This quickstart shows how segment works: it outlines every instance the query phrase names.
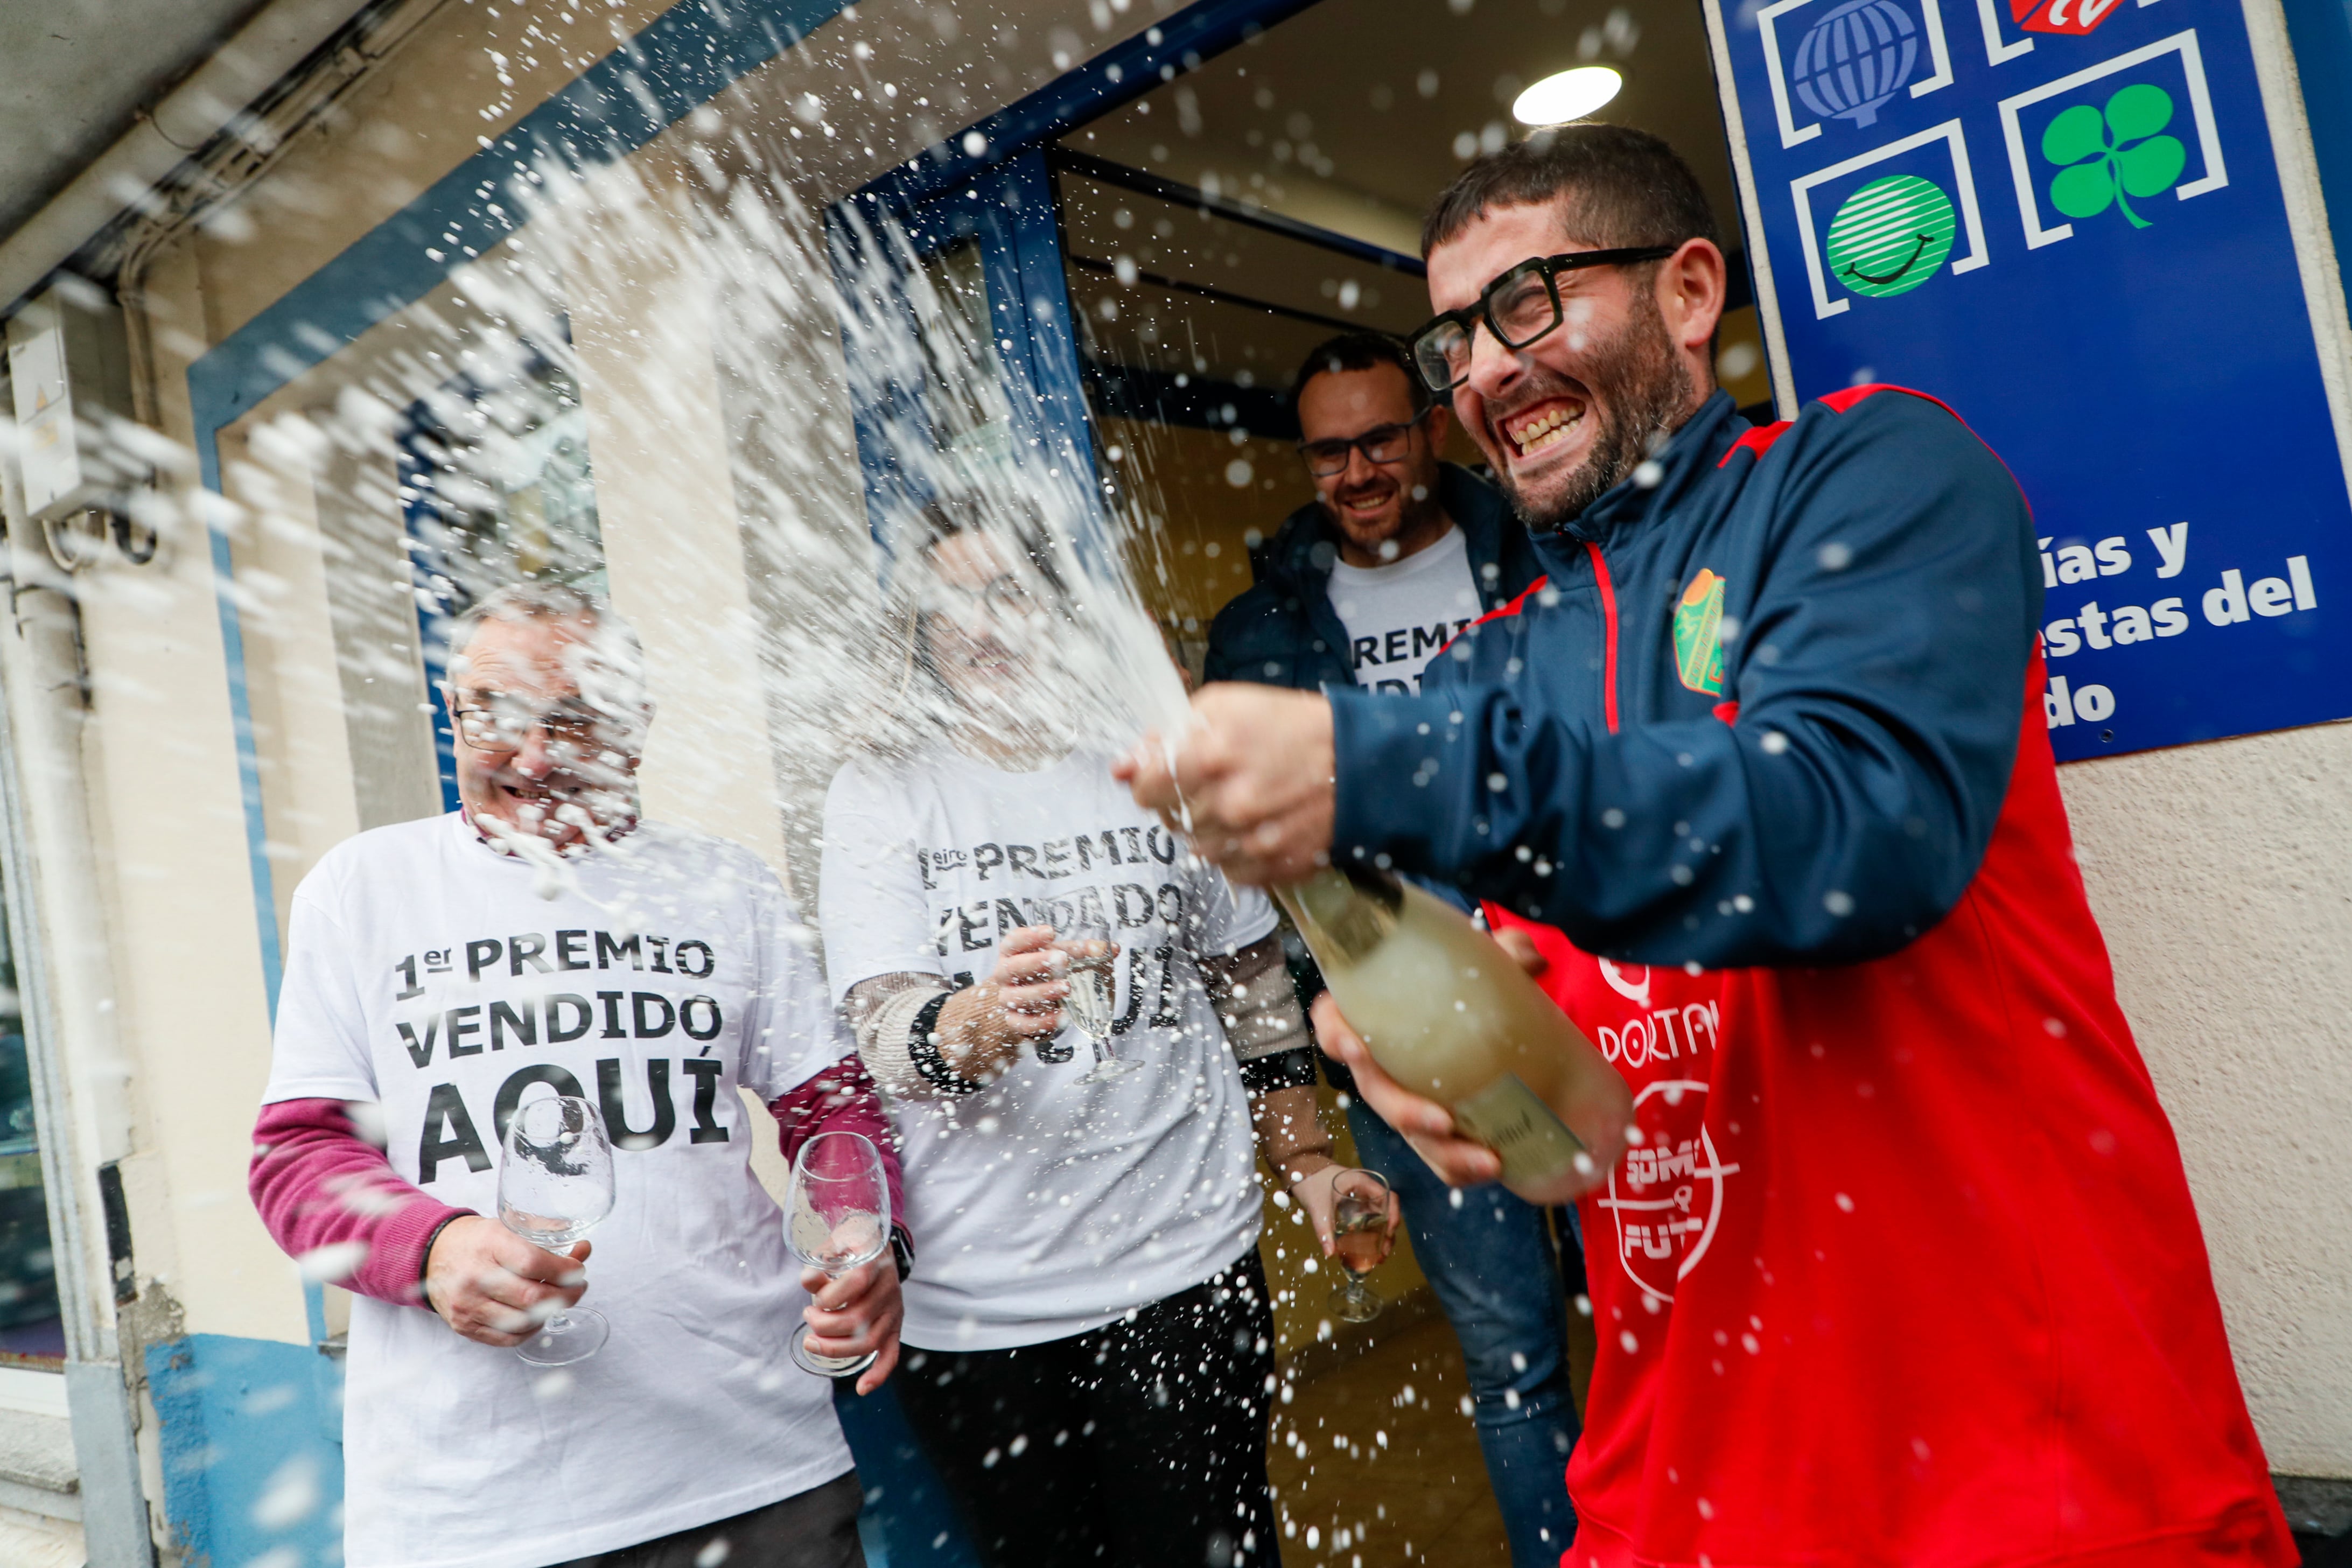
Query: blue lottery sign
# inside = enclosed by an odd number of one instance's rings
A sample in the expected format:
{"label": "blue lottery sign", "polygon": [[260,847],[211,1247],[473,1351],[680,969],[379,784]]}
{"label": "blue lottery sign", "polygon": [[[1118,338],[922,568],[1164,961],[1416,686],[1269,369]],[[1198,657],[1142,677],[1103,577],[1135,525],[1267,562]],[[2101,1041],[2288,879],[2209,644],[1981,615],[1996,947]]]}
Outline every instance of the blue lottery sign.
{"label": "blue lottery sign", "polygon": [[2352,500],[2242,10],[2230,0],[1708,0],[1737,101],[1759,211],[1751,216],[1801,400],[1874,380],[1917,388],[1945,400],[2011,465],[2035,509],[2045,589],[2046,716],[2062,761],[2288,727],[2352,716],[2352,685],[2336,678],[2352,648]]}

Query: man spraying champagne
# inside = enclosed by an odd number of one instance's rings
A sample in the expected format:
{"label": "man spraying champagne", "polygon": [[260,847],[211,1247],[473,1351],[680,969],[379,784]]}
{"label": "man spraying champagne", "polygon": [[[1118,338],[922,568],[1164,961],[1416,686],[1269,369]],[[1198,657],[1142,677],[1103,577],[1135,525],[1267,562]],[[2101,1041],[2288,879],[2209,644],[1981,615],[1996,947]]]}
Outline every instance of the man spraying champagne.
{"label": "man spraying champagne", "polygon": [[[1241,881],[1295,883],[1322,864],[1374,864],[1460,889],[1545,963],[1544,986],[1613,1063],[1633,1093],[1637,1135],[1582,1206],[1599,1342],[1586,1433],[1567,1471],[1581,1528],[1563,1564],[2179,1564],[2295,1560],[2236,1380],[2177,1144],[2130,1036],[2073,854],[2038,693],[2041,580],[2028,506],[1997,458],[1940,403],[1895,387],[1857,386],[1807,405],[1796,421],[1752,429],[1711,381],[1726,265],[1698,184],[1664,142],[1628,128],[1576,124],[1476,161],[1441,195],[1423,230],[1434,319],[1413,336],[1415,366],[1452,404],[1533,535],[1548,575],[1439,657],[1418,695],[1207,686],[1175,752],[1148,743],[1120,768],[1145,805],[1188,812],[1197,849]],[[1316,1021],[1370,1101],[1453,1184],[1494,1181],[1507,1165],[1436,1100],[1400,1086],[1327,995]]]}

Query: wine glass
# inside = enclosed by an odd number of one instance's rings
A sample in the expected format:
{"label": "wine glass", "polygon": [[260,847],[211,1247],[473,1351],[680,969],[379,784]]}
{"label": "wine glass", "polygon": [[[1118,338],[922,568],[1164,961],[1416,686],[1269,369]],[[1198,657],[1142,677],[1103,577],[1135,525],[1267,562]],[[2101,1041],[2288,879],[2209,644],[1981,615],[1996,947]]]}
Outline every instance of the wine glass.
{"label": "wine glass", "polygon": [[1384,1302],[1362,1278],[1387,1258],[1393,1243],[1390,1228],[1390,1185],[1379,1173],[1364,1169],[1341,1171],[1334,1184],[1335,1204],[1333,1227],[1335,1253],[1343,1271],[1334,1289],[1334,1311],[1342,1321],[1352,1323],[1369,1322],[1381,1311]]}
{"label": "wine glass", "polygon": [[1061,944],[1069,955],[1068,994],[1063,1005],[1067,1021],[1090,1039],[1096,1065],[1079,1082],[1104,1083],[1132,1070],[1139,1063],[1118,1056],[1112,1051],[1116,963],[1119,950],[1104,921],[1077,921],[1061,934]]}
{"label": "wine glass", "polygon": [[[581,1097],[552,1095],[529,1100],[516,1110],[503,1141],[498,1190],[499,1220],[512,1232],[550,1252],[564,1253],[610,1214],[615,1200],[614,1153],[593,1102]],[[554,1310],[516,1351],[521,1360],[538,1366],[562,1366],[595,1355],[610,1336],[608,1321],[593,1308]]]}
{"label": "wine glass", "polygon": [[[828,1131],[809,1138],[795,1157],[786,1196],[786,1241],[795,1258],[832,1279],[880,1257],[887,1249],[891,1220],[889,1189],[880,1153],[870,1140],[856,1132]],[[794,1334],[789,1346],[793,1360],[805,1371],[832,1378],[852,1377],[874,1363],[876,1351],[856,1357],[828,1357],[807,1349],[805,1329]]]}

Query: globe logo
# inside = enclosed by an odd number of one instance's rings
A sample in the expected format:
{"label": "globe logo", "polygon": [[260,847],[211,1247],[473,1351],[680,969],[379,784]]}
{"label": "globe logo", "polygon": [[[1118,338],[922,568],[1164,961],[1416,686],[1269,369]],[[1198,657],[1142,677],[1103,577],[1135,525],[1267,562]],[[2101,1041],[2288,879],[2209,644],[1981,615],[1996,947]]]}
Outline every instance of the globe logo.
{"label": "globe logo", "polygon": [[1916,67],[1920,39],[1912,16],[1895,0],[1843,0],[1821,17],[1801,38],[1790,62],[1790,76],[1797,95],[1812,112],[1824,118],[1847,120],[1859,128],[1874,124],[1879,109],[1908,83]]}

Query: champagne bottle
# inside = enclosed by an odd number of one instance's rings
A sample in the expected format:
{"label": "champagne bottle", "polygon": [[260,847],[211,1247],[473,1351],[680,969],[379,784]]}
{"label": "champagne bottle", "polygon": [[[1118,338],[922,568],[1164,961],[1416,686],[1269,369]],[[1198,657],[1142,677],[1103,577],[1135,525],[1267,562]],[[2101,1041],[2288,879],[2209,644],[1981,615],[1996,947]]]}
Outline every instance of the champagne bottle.
{"label": "champagne bottle", "polygon": [[1633,1107],[1629,1087],[1579,1028],[1496,944],[1459,912],[1424,891],[1385,874],[1326,868],[1276,892],[1319,963],[1331,994],[1381,1068],[1402,1087],[1447,1106],[1461,1133],[1493,1149],[1502,1160],[1502,1184],[1533,1202],[1560,1202],[1597,1185],[1622,1152]]}

